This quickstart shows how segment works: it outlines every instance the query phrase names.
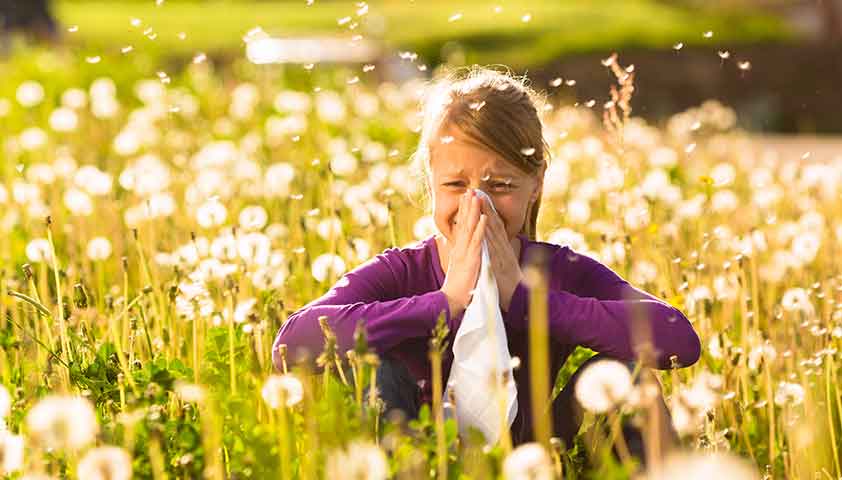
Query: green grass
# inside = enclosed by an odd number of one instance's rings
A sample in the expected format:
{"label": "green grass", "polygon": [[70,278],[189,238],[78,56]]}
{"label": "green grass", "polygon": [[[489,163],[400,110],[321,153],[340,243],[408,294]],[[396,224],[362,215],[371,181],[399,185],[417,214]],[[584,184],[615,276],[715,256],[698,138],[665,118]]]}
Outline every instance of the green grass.
{"label": "green grass", "polygon": [[[727,45],[786,40],[793,36],[780,19],[766,14],[744,11],[695,10],[684,6],[649,0],[553,1],[526,0],[515,2],[443,1],[439,0],[372,2],[356,33],[372,39],[380,39],[390,48],[415,51],[428,62],[439,62],[442,46],[453,40],[463,47],[467,62],[507,64],[516,68],[538,66],[563,54],[642,47],[667,48],[680,41],[687,45]],[[356,17],[356,2],[317,2],[308,8],[303,1],[278,3],[180,2],[157,6],[150,0],[143,3],[93,2],[58,2],[56,13],[65,26],[78,25],[78,32],[66,34],[72,43],[93,54],[118,54],[121,47],[131,44],[136,50],[156,55],[181,57],[192,56],[198,51],[227,56],[242,53],[242,36],[250,29],[258,25],[275,35],[296,35],[308,33],[352,35],[347,25],[339,26],[336,19],[348,16]],[[145,37],[143,31],[151,26],[158,35],[153,41]],[[130,18],[140,18],[142,26],[132,27]],[[460,12],[463,18],[451,23],[448,18]],[[713,39],[703,38],[702,32],[714,30]],[[492,7],[499,4],[503,12],[494,13]],[[179,31],[188,34],[185,40],[178,39]],[[525,14],[531,14],[530,22],[521,21]],[[381,33],[375,33],[377,23],[383,26]]]}

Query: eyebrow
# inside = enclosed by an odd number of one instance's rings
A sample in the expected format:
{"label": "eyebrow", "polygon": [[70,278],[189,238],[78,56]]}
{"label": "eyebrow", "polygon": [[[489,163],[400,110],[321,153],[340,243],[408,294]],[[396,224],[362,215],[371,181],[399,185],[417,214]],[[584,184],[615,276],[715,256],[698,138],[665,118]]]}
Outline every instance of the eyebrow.
{"label": "eyebrow", "polygon": [[[514,182],[517,178],[517,175],[513,173],[503,172],[486,172],[489,176],[487,181],[496,180],[503,180],[510,179]],[[442,174],[442,178],[451,178],[460,176],[464,173],[464,168],[460,168],[459,170],[447,172]]]}

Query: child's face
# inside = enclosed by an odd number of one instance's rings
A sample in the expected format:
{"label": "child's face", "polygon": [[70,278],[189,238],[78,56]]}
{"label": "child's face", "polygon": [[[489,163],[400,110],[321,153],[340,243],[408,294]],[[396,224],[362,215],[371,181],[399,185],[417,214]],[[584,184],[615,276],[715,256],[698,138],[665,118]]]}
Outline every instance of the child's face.
{"label": "child's face", "polygon": [[538,178],[525,173],[494,152],[479,145],[456,128],[450,127],[442,130],[441,134],[430,141],[431,189],[433,204],[433,216],[438,230],[451,242],[454,237],[455,225],[460,195],[470,188],[483,190],[490,196],[503,223],[510,242],[520,232],[524,224],[529,205],[536,199],[539,191]]}

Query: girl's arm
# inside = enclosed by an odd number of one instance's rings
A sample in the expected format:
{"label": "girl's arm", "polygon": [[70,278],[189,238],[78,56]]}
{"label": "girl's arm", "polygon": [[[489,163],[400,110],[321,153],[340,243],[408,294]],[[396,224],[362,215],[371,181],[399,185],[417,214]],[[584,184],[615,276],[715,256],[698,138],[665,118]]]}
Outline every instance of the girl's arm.
{"label": "girl's arm", "polygon": [[314,359],[324,348],[324,337],[317,319],[324,315],[337,338],[338,350],[343,353],[353,347],[353,334],[358,323],[364,322],[369,345],[378,353],[382,354],[408,338],[429,336],[442,311],[449,326],[451,322],[446,294],[438,290],[416,295],[406,296],[409,285],[408,262],[401,258],[397,250],[390,249],[347,273],[325,294],[294,312],[280,328],[273,345],[273,362],[279,370],[281,363],[278,345],[286,344],[293,364],[303,359],[307,355]]}
{"label": "girl's arm", "polygon": [[[636,360],[636,347],[645,340],[644,330],[649,329],[657,368],[670,369],[670,356],[676,355],[680,366],[690,366],[699,359],[701,346],[698,336],[686,317],[681,311],[653,296],[634,287],[609,268],[592,258],[564,247],[557,250],[550,263],[552,275],[563,275],[562,284],[566,286],[565,290],[550,289],[548,298],[550,335],[557,342],[569,345],[581,345],[621,360]],[[529,288],[521,282],[516,288],[505,320],[515,328],[526,329],[529,298]]]}

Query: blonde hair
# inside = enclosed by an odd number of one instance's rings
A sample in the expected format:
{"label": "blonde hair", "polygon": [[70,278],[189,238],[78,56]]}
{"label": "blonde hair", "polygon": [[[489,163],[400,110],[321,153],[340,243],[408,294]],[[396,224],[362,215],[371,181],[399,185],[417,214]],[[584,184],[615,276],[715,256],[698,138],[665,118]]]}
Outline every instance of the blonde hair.
{"label": "blonde hair", "polygon": [[[540,116],[546,99],[530,87],[525,77],[516,77],[508,69],[502,72],[488,67],[472,66],[444,72],[432,81],[423,99],[423,122],[418,147],[410,159],[415,175],[423,179],[426,204],[428,209],[431,195],[429,184],[431,174],[429,142],[446,127],[454,125],[467,136],[500,156],[525,173],[538,177],[539,189],[543,182],[543,172],[549,160],[549,147],[543,135],[543,124]],[[529,208],[521,233],[535,241],[538,212],[541,201],[541,191]]]}

